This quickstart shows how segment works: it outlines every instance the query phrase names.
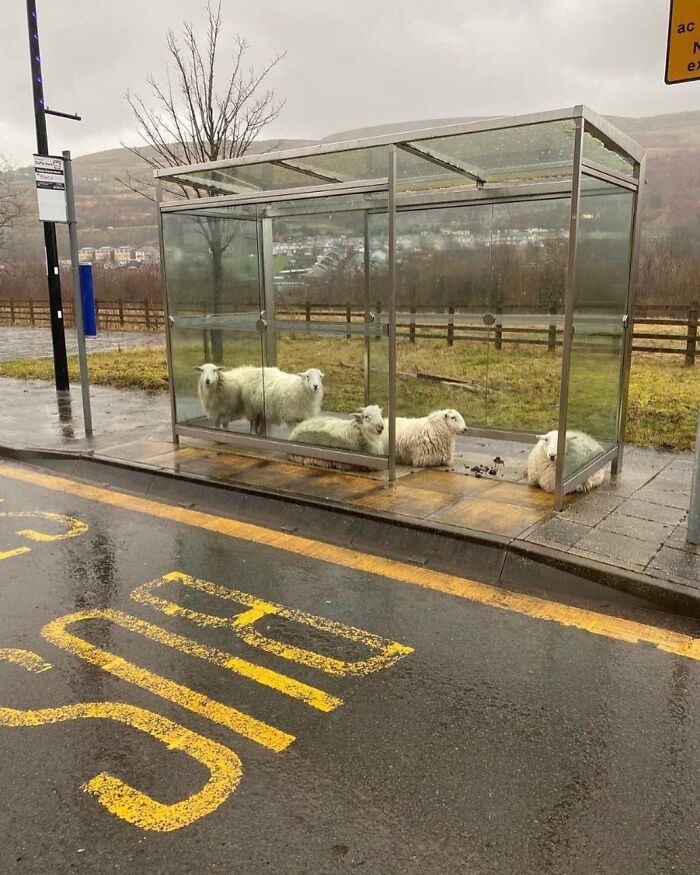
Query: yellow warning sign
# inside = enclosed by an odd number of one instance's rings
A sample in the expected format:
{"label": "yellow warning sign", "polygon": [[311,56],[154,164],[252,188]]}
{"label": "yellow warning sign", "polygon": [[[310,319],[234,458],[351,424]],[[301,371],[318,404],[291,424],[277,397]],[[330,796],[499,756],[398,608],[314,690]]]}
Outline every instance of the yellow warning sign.
{"label": "yellow warning sign", "polygon": [[700,0],[671,0],[670,9],[665,81],[668,85],[700,79]]}

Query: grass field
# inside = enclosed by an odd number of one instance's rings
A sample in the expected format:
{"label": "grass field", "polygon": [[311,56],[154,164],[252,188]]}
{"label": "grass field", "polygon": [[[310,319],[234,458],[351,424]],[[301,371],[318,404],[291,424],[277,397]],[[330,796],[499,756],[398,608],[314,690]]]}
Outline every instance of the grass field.
{"label": "grass field", "polygon": [[[428,341],[413,343],[399,342],[397,361],[399,414],[416,415],[440,407],[457,407],[471,424],[539,431],[556,427],[560,357],[537,349],[518,348],[499,351],[485,345],[460,343],[452,347]],[[682,366],[682,358],[635,353],[631,376],[627,439],[630,444],[688,451],[693,446],[700,398],[700,369]],[[278,339],[278,366],[293,372],[319,366],[326,373],[324,407],[339,411],[350,411],[362,404],[364,347],[361,339],[309,338],[297,335]],[[601,352],[579,357],[579,365],[572,370],[570,393],[570,427],[586,429],[603,437],[613,437],[617,373],[615,360]],[[149,348],[139,348],[90,355],[91,383],[125,389],[136,388],[156,393],[167,391],[168,383],[164,350]],[[196,395],[197,366],[202,360],[201,344],[185,336],[176,343],[175,370],[178,392]],[[372,387],[371,401],[386,407],[387,342],[380,340],[371,344]],[[51,359],[0,362],[0,376],[51,380],[53,375]],[[223,358],[228,366],[255,362],[255,348],[230,341]],[[415,376],[417,371],[469,381],[470,386],[450,385]],[[69,364],[72,380],[78,380],[77,357],[71,357]]]}

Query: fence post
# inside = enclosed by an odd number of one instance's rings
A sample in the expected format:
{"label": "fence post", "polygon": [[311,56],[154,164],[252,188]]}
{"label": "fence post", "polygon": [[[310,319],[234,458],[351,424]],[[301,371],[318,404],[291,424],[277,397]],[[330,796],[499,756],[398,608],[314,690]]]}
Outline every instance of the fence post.
{"label": "fence post", "polygon": [[[494,345],[495,349],[500,351],[502,348],[502,342],[503,328],[500,322],[496,321],[495,328],[495,336]],[[496,308],[496,314],[503,314],[503,307],[499,304]]]}
{"label": "fence post", "polygon": [[146,331],[151,331],[150,309],[148,300],[144,300],[144,307],[145,325]]}
{"label": "fence post", "polygon": [[379,341],[383,335],[381,329],[381,309],[382,309],[380,300],[378,301],[376,307],[376,320],[379,327],[379,333],[375,337],[375,341]]}
{"label": "fence post", "polygon": [[10,324],[13,325],[15,324],[14,301],[11,298],[9,302],[10,306]]}
{"label": "fence post", "polygon": [[[556,345],[556,337],[557,331],[556,324],[549,323],[547,347],[548,352],[554,352]],[[552,305],[549,311],[551,316],[557,314],[557,305]]]}
{"label": "fence post", "polygon": [[[415,345],[416,335],[416,331],[415,318],[410,318],[409,325],[409,342]],[[411,317],[415,317],[417,313],[417,309],[415,305],[411,305],[409,310]]]}
{"label": "fence post", "polygon": [[124,326],[124,315],[123,300],[120,298],[118,302],[119,316],[120,326],[123,330]]}
{"label": "fence post", "polygon": [[693,302],[688,309],[688,327],[685,363],[686,366],[691,366],[695,364],[695,360],[697,344],[698,326],[698,306],[697,302]]}
{"label": "fence post", "polygon": [[94,299],[95,323],[96,327],[103,330],[104,326],[101,323],[100,317],[99,302],[97,298]]}
{"label": "fence post", "polygon": [[454,338],[454,322],[453,318],[455,311],[455,306],[448,306],[448,317],[447,338],[447,342],[448,346],[453,346]]}
{"label": "fence post", "polygon": [[347,333],[346,335],[346,339],[351,339],[352,336],[350,328],[351,322],[351,305],[349,302],[346,306],[346,320],[348,327]]}
{"label": "fence post", "polygon": [[35,327],[35,322],[34,303],[33,299],[30,298],[29,302],[30,322],[31,327]]}

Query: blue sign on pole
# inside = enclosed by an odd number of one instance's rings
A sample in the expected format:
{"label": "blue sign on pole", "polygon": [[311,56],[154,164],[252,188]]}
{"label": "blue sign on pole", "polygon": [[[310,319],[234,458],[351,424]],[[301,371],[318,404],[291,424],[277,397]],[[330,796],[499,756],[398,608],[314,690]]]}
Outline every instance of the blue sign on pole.
{"label": "blue sign on pole", "polygon": [[93,337],[97,336],[97,329],[95,311],[94,291],[92,269],[92,264],[88,263],[79,264],[79,273],[83,315],[84,335]]}

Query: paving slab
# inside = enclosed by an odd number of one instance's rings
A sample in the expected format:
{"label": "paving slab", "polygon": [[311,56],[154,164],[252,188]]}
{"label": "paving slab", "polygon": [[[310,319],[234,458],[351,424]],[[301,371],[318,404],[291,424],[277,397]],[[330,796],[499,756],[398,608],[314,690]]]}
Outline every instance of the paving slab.
{"label": "paving slab", "polygon": [[664,546],[656,553],[650,567],[657,572],[661,572],[673,580],[679,580],[683,582],[688,582],[696,586],[700,586],[700,555],[695,549],[678,549],[674,547]]}
{"label": "paving slab", "polygon": [[685,518],[686,514],[685,510],[675,507],[666,506],[633,497],[619,506],[619,513],[638,518],[648,520],[670,525],[677,525]]}
{"label": "paving slab", "polygon": [[644,567],[655,555],[662,546],[662,541],[651,542],[628,536],[620,537],[617,533],[595,528],[583,536],[576,544],[575,549],[624,561],[634,565]]}
{"label": "paving slab", "polygon": [[622,496],[592,491],[585,496],[585,500],[574,501],[561,512],[562,518],[593,526],[597,524],[621,505],[624,500]]}
{"label": "paving slab", "polygon": [[536,528],[527,538],[531,542],[550,545],[560,548],[568,548],[573,546],[585,535],[591,531],[591,526],[563,518],[559,515],[546,521]]}
{"label": "paving slab", "polygon": [[665,488],[661,485],[657,485],[655,480],[633,493],[635,498],[666,507],[674,507],[687,511],[689,507],[689,486],[687,491],[671,488]]}
{"label": "paving slab", "polygon": [[621,535],[660,544],[669,538],[673,533],[674,529],[672,525],[637,518],[624,514],[624,504],[600,522],[597,528]]}

